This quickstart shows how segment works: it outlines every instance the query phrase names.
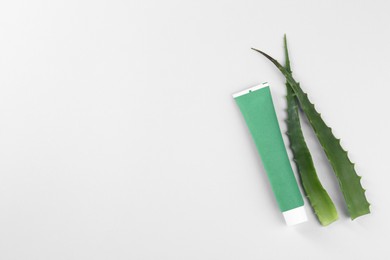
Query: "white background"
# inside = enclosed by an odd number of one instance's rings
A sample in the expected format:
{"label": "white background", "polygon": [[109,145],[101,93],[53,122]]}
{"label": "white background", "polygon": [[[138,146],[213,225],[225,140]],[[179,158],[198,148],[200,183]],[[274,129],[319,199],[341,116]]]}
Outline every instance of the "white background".
{"label": "white background", "polygon": [[[172,1],[124,1],[108,0],[13,1],[0,2],[0,259],[111,259],[161,259],[165,260],[186,259],[385,259],[389,256],[390,220],[389,118],[390,4],[386,1]],[[284,79],[272,64],[249,48],[258,47],[283,62],[282,36],[288,34],[293,72],[309,96],[356,163],[370,202],[372,214],[350,222],[336,181],[324,155],[306,122],[304,128],[321,180],[339,209],[340,220],[328,227],[321,227],[308,207],[309,222],[290,228],[286,227],[272,194],[257,151],[231,94],[264,81],[269,81],[282,130],[285,130]]]}

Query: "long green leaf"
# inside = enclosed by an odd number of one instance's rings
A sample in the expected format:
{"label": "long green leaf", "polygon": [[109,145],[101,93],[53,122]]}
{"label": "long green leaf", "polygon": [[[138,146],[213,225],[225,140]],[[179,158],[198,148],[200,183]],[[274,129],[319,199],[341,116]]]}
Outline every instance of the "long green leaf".
{"label": "long green leaf", "polygon": [[284,75],[288,83],[294,92],[316,135],[324,150],[337,178],[347,206],[351,218],[354,219],[360,216],[370,213],[369,207],[370,205],[365,196],[365,191],[362,187],[360,182],[361,176],[358,176],[355,170],[354,164],[349,159],[346,151],[342,147],[339,140],[333,134],[331,128],[326,125],[322,118],[308,98],[307,94],[301,89],[300,85],[296,82],[291,73],[276,60],[267,54],[257,49],[253,49],[263,55],[273,63]]}
{"label": "long green leaf", "polygon": [[[325,226],[330,224],[338,219],[337,211],[331,199],[326,191],[323,187],[317,175],[311,155],[304,139],[299,117],[298,104],[294,93],[289,83],[286,81],[287,95],[286,97],[287,101],[287,113],[288,119],[286,120],[287,126],[287,133],[295,164],[296,164],[302,185],[312,207],[320,223]],[[284,37],[285,57],[286,61],[285,66],[286,70],[290,73],[292,73],[290,65],[286,36]]]}

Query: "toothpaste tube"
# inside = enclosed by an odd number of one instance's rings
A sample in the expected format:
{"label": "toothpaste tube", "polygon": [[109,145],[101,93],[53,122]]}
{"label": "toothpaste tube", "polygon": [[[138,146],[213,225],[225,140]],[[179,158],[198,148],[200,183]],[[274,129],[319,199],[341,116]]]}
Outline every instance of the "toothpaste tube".
{"label": "toothpaste tube", "polygon": [[264,83],[259,85],[234,94],[232,94],[245,120],[259,153],[266,172],[279,207],[282,212],[287,225],[293,225],[307,221],[307,217],[304,207],[304,202],[292,169],[283,140],[275,111],[268,83]]}

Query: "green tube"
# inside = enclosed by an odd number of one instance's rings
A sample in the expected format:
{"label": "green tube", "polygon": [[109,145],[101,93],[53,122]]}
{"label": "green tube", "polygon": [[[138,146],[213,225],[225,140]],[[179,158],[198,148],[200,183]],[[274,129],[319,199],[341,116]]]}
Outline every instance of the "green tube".
{"label": "green tube", "polygon": [[292,225],[307,221],[303,198],[292,170],[291,166],[283,140],[274,107],[268,83],[262,84],[234,94],[233,96],[244,118],[255,143],[265,169],[278,205],[284,216],[287,225]]}

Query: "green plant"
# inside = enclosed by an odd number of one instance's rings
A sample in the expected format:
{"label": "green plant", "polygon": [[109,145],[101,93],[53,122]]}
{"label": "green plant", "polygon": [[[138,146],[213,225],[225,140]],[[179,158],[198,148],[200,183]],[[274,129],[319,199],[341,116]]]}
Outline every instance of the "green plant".
{"label": "green plant", "polygon": [[[289,83],[286,81],[287,95],[286,97],[287,101],[287,134],[289,139],[294,161],[297,167],[300,178],[303,188],[316,215],[320,223],[325,226],[330,224],[338,219],[337,211],[331,199],[326,191],[323,187],[317,175],[311,155],[304,139],[299,117],[298,104],[294,93]],[[285,65],[285,69],[290,73],[292,73],[290,63],[287,45],[287,41],[285,36],[284,40],[286,64]]]}
{"label": "green plant", "polygon": [[357,175],[354,165],[350,160],[346,151],[342,147],[339,140],[333,134],[331,128],[326,125],[322,118],[308,98],[307,94],[302,90],[299,84],[293,77],[291,73],[276,60],[267,54],[257,49],[252,49],[260,53],[273,63],[284,75],[288,84],[291,88],[299,102],[300,106],[308,119],[318,139],[322,146],[329,161],[338,180],[339,185],[344,197],[351,219],[370,213],[369,207],[370,205],[365,196],[365,191],[362,187],[360,182],[361,176]]}

